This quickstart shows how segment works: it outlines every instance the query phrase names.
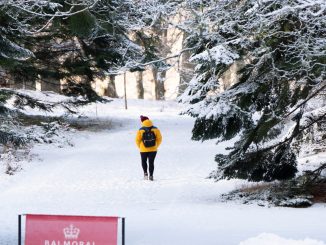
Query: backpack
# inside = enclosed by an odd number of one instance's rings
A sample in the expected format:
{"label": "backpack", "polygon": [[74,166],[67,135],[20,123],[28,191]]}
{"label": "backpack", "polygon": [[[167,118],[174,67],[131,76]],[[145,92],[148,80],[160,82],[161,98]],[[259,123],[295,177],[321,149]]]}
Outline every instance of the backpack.
{"label": "backpack", "polygon": [[155,134],[151,129],[154,127],[148,127],[150,128],[143,127],[142,129],[146,131],[142,134],[142,141],[144,145],[147,149],[147,147],[152,147],[156,145],[156,138]]}

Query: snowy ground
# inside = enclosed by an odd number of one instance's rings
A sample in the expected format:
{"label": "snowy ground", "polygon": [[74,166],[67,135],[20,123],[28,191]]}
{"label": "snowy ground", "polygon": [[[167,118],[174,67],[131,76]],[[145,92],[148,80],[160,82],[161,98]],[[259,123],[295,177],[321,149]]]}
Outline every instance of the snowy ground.
{"label": "snowy ground", "polygon": [[[219,195],[229,191],[242,184],[242,181],[221,181],[217,183],[206,178],[210,172],[215,169],[214,156],[218,151],[223,152],[226,144],[215,145],[214,141],[201,143],[190,141],[193,119],[178,115],[179,107],[174,102],[130,101],[129,109],[125,112],[122,99],[108,104],[92,105],[82,109],[85,115],[112,120],[114,129],[98,132],[79,132],[73,135],[74,147],[58,148],[52,145],[38,145],[32,150],[41,160],[36,159],[14,176],[0,175],[0,245],[10,245],[17,244],[17,215],[22,213],[121,216],[126,217],[126,242],[130,245],[165,245],[184,244],[191,245],[210,244],[225,245],[240,244],[245,245],[260,244],[325,244],[326,238],[326,205],[316,205],[307,209],[273,208],[218,202]],[[139,114],[147,115],[162,132],[163,142],[156,159],[155,182],[143,181],[139,153],[134,142],[136,130],[140,127]],[[260,233],[272,233],[278,235],[264,234]]]}

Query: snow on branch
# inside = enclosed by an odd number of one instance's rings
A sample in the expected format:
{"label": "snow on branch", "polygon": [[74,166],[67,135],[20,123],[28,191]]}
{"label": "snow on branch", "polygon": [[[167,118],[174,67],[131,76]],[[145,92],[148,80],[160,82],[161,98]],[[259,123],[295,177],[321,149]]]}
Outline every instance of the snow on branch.
{"label": "snow on branch", "polygon": [[222,45],[217,45],[210,49],[204,51],[191,57],[190,61],[196,61],[201,62],[214,60],[215,64],[224,64],[228,65],[232,64],[235,60],[239,58],[239,55],[233,52],[226,48]]}

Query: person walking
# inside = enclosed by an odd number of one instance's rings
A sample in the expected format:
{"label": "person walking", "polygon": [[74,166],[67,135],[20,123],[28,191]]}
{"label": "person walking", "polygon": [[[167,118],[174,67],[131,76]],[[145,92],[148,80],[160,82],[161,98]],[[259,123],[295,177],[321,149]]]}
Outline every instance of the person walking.
{"label": "person walking", "polygon": [[[141,115],[140,118],[142,126],[137,132],[136,137],[136,144],[140,151],[142,167],[144,172],[144,179],[146,180],[148,179],[152,181],[154,180],[153,176],[154,170],[154,162],[157,152],[158,148],[162,141],[162,136],[160,131],[157,127],[153,126],[152,122],[148,117]],[[149,176],[147,170],[149,170]],[[147,163],[148,160],[148,165]]]}

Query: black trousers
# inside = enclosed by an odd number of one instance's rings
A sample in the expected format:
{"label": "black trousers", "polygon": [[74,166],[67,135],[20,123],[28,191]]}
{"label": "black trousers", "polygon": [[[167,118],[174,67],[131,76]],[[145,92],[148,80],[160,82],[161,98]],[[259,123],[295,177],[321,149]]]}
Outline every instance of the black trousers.
{"label": "black trousers", "polygon": [[[157,152],[140,152],[141,156],[142,166],[144,173],[147,173],[147,169],[149,166],[149,175],[152,176],[153,176],[154,168],[154,162]],[[147,163],[147,159],[148,161],[148,166]]]}

